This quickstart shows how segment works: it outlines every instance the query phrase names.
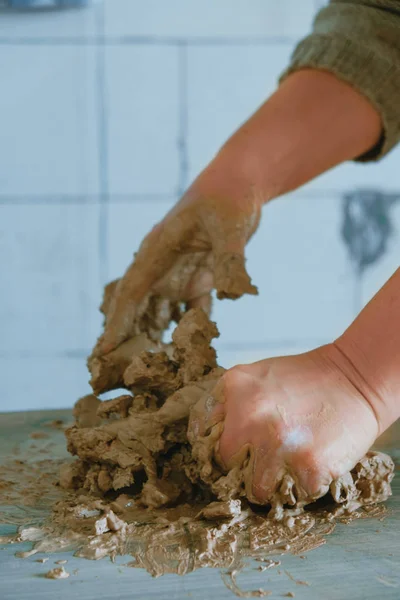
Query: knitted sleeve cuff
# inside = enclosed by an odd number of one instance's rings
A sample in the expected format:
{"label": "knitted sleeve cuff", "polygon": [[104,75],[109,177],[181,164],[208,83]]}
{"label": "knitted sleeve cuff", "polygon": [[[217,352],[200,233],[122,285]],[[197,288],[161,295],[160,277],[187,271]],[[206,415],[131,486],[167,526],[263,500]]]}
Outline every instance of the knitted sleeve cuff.
{"label": "knitted sleeve cuff", "polygon": [[280,77],[280,83],[290,74],[298,70],[306,68],[313,68],[328,71],[352,86],[367,98],[380,114],[383,125],[382,137],[376,146],[356,160],[361,161],[377,160],[389,152],[400,140],[400,51],[398,61],[391,60],[382,52],[377,51],[377,44],[369,44],[367,39],[362,43],[333,32],[325,34],[314,33],[302,40],[293,53],[290,65]]}

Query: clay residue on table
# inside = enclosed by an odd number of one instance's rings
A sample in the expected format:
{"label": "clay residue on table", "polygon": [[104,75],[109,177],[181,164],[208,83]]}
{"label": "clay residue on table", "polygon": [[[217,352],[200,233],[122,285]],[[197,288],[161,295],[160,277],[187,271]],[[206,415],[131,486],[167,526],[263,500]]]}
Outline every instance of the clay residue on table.
{"label": "clay residue on table", "polygon": [[[329,494],[317,505],[306,507],[307,500],[299,504],[292,492],[293,483],[288,476],[273,502],[273,508],[256,506],[249,500],[246,464],[239,464],[229,472],[224,471],[214,451],[221,432],[220,424],[201,435],[195,435],[188,426],[193,413],[212,400],[212,390],[225,371],[218,364],[211,340],[219,335],[216,326],[200,308],[182,314],[178,303],[156,296],[147,299],[135,326],[134,335],[105,357],[91,356],[88,361],[94,393],[79,400],[74,407],[75,424],[66,430],[68,450],[76,459],[60,462],[36,447],[37,462],[26,461],[22,453],[1,467],[0,501],[10,507],[3,521],[19,524],[19,531],[7,541],[31,541],[34,547],[20,556],[65,549],[90,559],[130,554],[129,566],[144,568],[156,577],[169,572],[183,574],[204,566],[230,569],[232,589],[236,592],[235,574],[246,558],[262,559],[289,552],[301,554],[322,544],[334,527],[334,521],[383,514],[384,508],[376,505],[390,496],[394,462],[385,454],[370,451],[349,473],[332,482]],[[177,322],[170,345],[162,342],[162,334],[172,320]],[[110,400],[101,400],[98,394],[123,387],[124,393]],[[107,287],[102,309],[106,314],[115,284]],[[35,433],[35,442],[48,444],[52,441]],[[47,430],[49,436],[59,432]]]}
{"label": "clay residue on table", "polygon": [[65,570],[64,567],[59,567],[51,570],[46,573],[45,576],[48,579],[65,579],[69,577],[70,573]]}
{"label": "clay residue on table", "polygon": [[[0,543],[32,542],[32,549],[17,553],[17,557],[24,558],[63,551],[71,551],[77,556],[94,560],[121,555],[129,555],[125,564],[131,567],[145,569],[155,577],[169,573],[185,574],[203,567],[212,567],[226,570],[234,576],[250,559],[256,559],[259,564],[272,568],[280,564],[271,558],[288,553],[300,555],[325,543],[325,537],[334,530],[336,520],[343,522],[359,518],[382,518],[386,512],[383,504],[366,505],[357,511],[336,517],[331,506],[307,511],[288,522],[284,520],[279,522],[269,519],[267,509],[255,509],[243,500],[233,500],[226,503],[187,503],[174,507],[146,508],[127,493],[96,494],[84,489],[66,490],[59,485],[59,471],[66,458],[55,457],[53,446],[42,453],[40,447],[33,450],[27,447],[19,454],[18,461],[11,457],[0,466],[0,478],[9,484],[0,489],[0,522],[17,525],[17,533],[0,537]],[[224,579],[235,592],[236,585],[227,574]]]}

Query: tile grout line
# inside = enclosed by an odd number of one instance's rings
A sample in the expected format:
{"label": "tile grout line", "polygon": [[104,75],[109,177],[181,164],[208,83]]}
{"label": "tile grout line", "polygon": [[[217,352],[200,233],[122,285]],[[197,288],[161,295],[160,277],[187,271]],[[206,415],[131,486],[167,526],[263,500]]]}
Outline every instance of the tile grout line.
{"label": "tile grout line", "polygon": [[[107,113],[105,52],[104,45],[98,45],[96,52],[96,80],[97,114],[98,148],[99,189],[100,193],[99,200],[98,243],[99,259],[100,265],[99,270],[100,286],[102,287],[106,282],[108,270],[108,233],[107,229],[108,219],[109,188],[108,159],[108,124]],[[96,8],[96,27],[101,34],[104,34],[104,4],[99,4]]]}
{"label": "tile grout line", "polygon": [[[23,194],[0,194],[0,205],[10,205],[15,204],[19,205],[40,204],[69,204],[73,203],[77,204],[116,203],[139,203],[143,201],[150,202],[167,202],[176,197],[175,192],[167,193],[150,193],[152,192],[138,193],[110,194],[108,188],[106,194],[60,194],[56,195],[50,194],[37,195]],[[328,189],[304,190],[300,189],[290,193],[301,199],[321,199],[332,196],[338,196],[338,202],[346,190]],[[400,197],[399,194],[393,191],[383,192],[394,196],[395,198]],[[349,186],[349,189],[356,190],[360,189],[360,185]],[[382,191],[380,187],[378,191]]]}
{"label": "tile grout line", "polygon": [[143,201],[158,202],[168,202],[177,196],[172,192],[169,194],[153,194],[149,193],[143,194],[119,194],[111,195],[108,193],[104,194],[76,195],[14,195],[11,194],[4,197],[0,197],[0,206],[19,205],[61,205],[65,204],[69,205],[73,204],[92,205],[107,203],[139,203]]}
{"label": "tile grout line", "polygon": [[363,306],[362,297],[363,296],[362,291],[363,276],[358,267],[355,271],[354,281],[354,285],[353,304],[354,318],[356,318],[360,312]]}
{"label": "tile grout line", "polygon": [[[327,338],[299,338],[297,339],[285,339],[273,341],[257,342],[229,342],[220,344],[216,349],[217,353],[221,352],[250,352],[262,350],[271,351],[282,349],[282,347],[289,347],[295,349],[301,349],[305,346],[316,347],[327,343]],[[8,360],[19,359],[23,360],[36,358],[37,359],[66,359],[71,360],[85,358],[90,354],[90,349],[75,348],[77,349],[55,352],[46,352],[40,353],[28,351],[22,352],[0,352],[0,360]]]}
{"label": "tile grout line", "polygon": [[[150,36],[106,36],[102,33],[95,36],[67,36],[58,38],[49,36],[47,37],[16,37],[0,36],[0,45],[6,45],[41,46],[45,45],[54,46],[70,46],[83,45],[106,46],[143,45],[163,45],[176,47],[177,45],[200,46],[211,46],[252,45],[256,46],[273,44],[292,45],[297,43],[302,36],[284,36],[226,37],[222,36],[198,37],[178,36],[174,37]],[[102,6],[98,5],[97,9],[100,10]]]}
{"label": "tile grout line", "polygon": [[187,46],[185,42],[178,45],[178,135],[179,171],[178,194],[179,197],[183,195],[188,185],[188,173],[189,169],[187,140],[188,126],[188,76],[187,53]]}

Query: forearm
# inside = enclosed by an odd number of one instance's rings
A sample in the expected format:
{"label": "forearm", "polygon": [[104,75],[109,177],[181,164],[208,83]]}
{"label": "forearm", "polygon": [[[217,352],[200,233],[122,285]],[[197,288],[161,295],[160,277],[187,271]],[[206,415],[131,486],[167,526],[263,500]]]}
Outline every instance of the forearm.
{"label": "forearm", "polygon": [[317,14],[311,33],[298,44],[281,79],[283,83],[274,95],[232,136],[196,183],[195,191],[224,194],[238,201],[249,194],[262,202],[294,189],[333,166],[350,159],[376,160],[388,153],[400,140],[400,113],[398,97],[400,86],[400,2],[396,0],[333,0]]}
{"label": "forearm", "polygon": [[400,267],[363,310],[348,329],[334,344],[348,361],[346,369],[368,400],[377,416],[381,433],[391,425],[400,415]]}
{"label": "forearm", "polygon": [[251,194],[264,202],[297,188],[335,165],[363,154],[376,144],[381,134],[381,122],[378,113],[366,99],[352,88],[329,73],[313,70],[303,70],[295,73],[288,77],[279,88],[241,128],[231,137],[199,179],[197,185],[238,196]]}

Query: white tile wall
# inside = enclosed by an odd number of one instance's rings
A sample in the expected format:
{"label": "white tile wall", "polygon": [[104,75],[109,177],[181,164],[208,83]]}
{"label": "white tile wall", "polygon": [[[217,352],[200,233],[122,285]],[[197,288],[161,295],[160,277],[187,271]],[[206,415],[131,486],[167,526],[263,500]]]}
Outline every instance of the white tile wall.
{"label": "white tile wall", "polygon": [[185,0],[148,0],[144,2],[140,0],[105,0],[106,30],[107,35],[123,35],[179,37],[224,37],[235,36],[239,37],[276,36],[282,35],[298,37],[309,29],[315,11],[314,0],[301,0],[301,8],[298,0],[203,0],[199,2],[189,2]]}
{"label": "white tile wall", "polygon": [[98,206],[73,204],[31,205],[0,205],[0,255],[3,263],[0,273],[0,319],[1,325],[0,356],[51,356],[90,348],[99,330],[100,320],[96,310],[100,298],[98,232]]}
{"label": "white tile wall", "polygon": [[390,212],[393,230],[392,236],[388,240],[388,251],[379,261],[368,269],[363,276],[362,281],[362,301],[365,305],[378,291],[391,276],[400,266],[400,192],[397,204],[391,208]]}
{"label": "white tile wall", "polygon": [[349,162],[341,165],[331,170],[315,179],[304,187],[304,191],[311,190],[315,192],[327,190],[334,190],[338,192],[346,192],[350,189],[366,188],[371,187],[394,192],[399,190],[400,184],[400,179],[397,175],[398,169],[400,162],[400,147],[398,146],[387,155],[383,161],[374,163],[361,163]]}
{"label": "white tile wall", "polygon": [[341,333],[354,317],[354,283],[352,270],[348,261],[346,249],[340,239],[341,212],[339,198],[334,196],[308,199],[295,193],[264,206],[262,220],[259,230],[249,244],[247,252],[247,266],[254,283],[259,287],[259,296],[246,296],[236,302],[226,301],[216,303],[214,315],[221,333],[219,344],[264,344],[280,342],[285,345],[298,341],[315,340],[316,344],[329,341]]}
{"label": "white tile wall", "polygon": [[1,128],[0,143],[0,196],[9,195],[85,194],[98,192],[98,182],[96,116],[97,110],[95,78],[95,50],[91,47],[79,46],[1,45],[0,60],[1,86],[0,101]]}
{"label": "white tile wall", "polygon": [[232,45],[224,46],[190,47],[188,51],[188,139],[189,179],[193,179],[207,164],[225,141],[267,98],[275,90],[278,76],[288,63],[292,48],[292,44],[270,44],[250,46]]}
{"label": "white tile wall", "polygon": [[2,392],[0,400],[0,411],[32,410],[54,408],[68,408],[80,397],[90,392],[90,387],[88,383],[88,375],[84,358],[38,358],[32,357],[21,359],[11,358],[0,358],[0,369],[2,381]]}
{"label": "white tile wall", "polygon": [[178,51],[176,47],[148,46],[117,47],[111,46],[106,49],[107,101],[109,125],[109,184],[111,193],[175,193],[178,186],[179,171],[178,138],[179,103],[178,92]]}
{"label": "white tile wall", "polygon": [[86,9],[76,10],[69,9],[60,11],[51,10],[49,11],[23,11],[1,12],[0,17],[0,38],[14,39],[15,40],[28,37],[38,40],[44,38],[78,37],[94,35],[96,31],[96,7],[93,6]]}
{"label": "white tile wall", "polygon": [[124,203],[120,202],[113,202],[109,207],[108,230],[108,266],[107,279],[111,280],[121,276],[132,261],[134,252],[137,250],[142,240],[155,224],[160,221],[173,205],[176,199],[172,198],[162,201],[149,201]]}

